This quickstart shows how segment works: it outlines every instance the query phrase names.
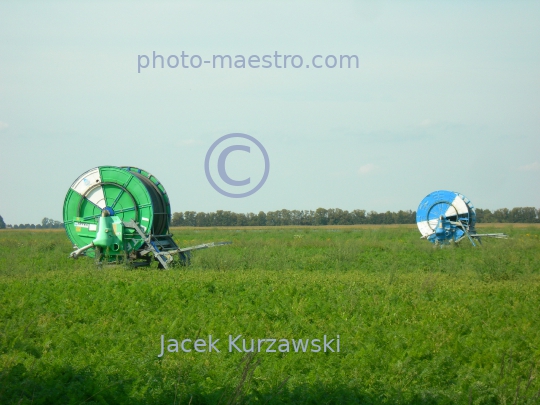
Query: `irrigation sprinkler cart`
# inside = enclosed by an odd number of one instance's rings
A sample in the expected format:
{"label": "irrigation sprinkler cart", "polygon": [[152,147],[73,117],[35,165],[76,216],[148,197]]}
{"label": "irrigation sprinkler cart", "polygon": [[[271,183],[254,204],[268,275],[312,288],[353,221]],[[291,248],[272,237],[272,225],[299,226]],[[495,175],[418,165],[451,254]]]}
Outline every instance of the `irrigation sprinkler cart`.
{"label": "irrigation sprinkler cart", "polygon": [[169,232],[171,213],[169,198],[163,186],[156,177],[141,169],[134,167],[101,166],[87,171],[77,178],[68,191],[64,202],[63,217],[66,231],[75,249],[69,256],[75,259],[82,255],[94,258],[98,264],[109,263],[127,263],[137,267],[150,265],[153,258],[159,262],[158,267],[168,269],[174,264],[174,256],[178,255],[178,262],[184,265],[189,264],[190,251],[229,244],[232,242],[209,243],[183,248],[178,247]]}
{"label": "irrigation sprinkler cart", "polygon": [[474,247],[476,245],[475,241],[481,244],[481,237],[506,238],[508,236],[502,233],[478,234],[475,229],[476,219],[476,214],[475,209],[470,200],[462,194],[456,192],[444,190],[440,190],[431,193],[422,200],[417,210],[417,225],[422,237],[428,240],[433,244],[441,246],[459,242],[466,237]]}

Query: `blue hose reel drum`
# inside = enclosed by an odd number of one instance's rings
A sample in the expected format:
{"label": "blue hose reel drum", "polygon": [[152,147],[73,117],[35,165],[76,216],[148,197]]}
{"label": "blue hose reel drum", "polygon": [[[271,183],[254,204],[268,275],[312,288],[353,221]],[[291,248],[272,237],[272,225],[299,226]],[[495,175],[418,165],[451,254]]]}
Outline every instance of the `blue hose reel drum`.
{"label": "blue hose reel drum", "polygon": [[457,192],[444,190],[440,190],[431,193],[422,200],[417,210],[417,226],[423,237],[435,244],[447,244],[451,242],[458,242],[467,235],[470,239],[471,234],[475,234],[476,213],[471,201],[463,195]]}

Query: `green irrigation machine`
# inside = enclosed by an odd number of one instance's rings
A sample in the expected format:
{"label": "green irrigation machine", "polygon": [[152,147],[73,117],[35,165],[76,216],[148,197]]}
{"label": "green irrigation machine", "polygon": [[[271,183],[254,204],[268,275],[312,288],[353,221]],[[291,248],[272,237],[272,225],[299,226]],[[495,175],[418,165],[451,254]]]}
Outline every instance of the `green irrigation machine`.
{"label": "green irrigation machine", "polygon": [[69,256],[75,259],[83,255],[94,258],[97,264],[111,264],[124,263],[135,267],[142,266],[149,266],[153,260],[159,261],[158,268],[168,269],[175,264],[188,265],[191,251],[232,243],[230,242],[215,242],[182,248],[178,247],[169,231],[171,216],[170,202],[164,187],[155,176],[137,167],[128,167],[102,166],[90,170],[78,177],[70,188],[66,196],[63,209],[63,221],[68,236],[74,245],[74,250]]}

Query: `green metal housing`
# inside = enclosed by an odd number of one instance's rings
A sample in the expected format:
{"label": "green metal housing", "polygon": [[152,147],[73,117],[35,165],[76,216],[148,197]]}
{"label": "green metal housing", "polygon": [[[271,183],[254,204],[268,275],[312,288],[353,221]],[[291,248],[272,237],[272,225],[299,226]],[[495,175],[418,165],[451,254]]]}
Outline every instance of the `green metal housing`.
{"label": "green metal housing", "polygon": [[75,246],[79,248],[94,243],[95,247],[86,252],[86,256],[95,257],[97,248],[100,254],[106,253],[110,260],[116,260],[140,249],[144,244],[144,240],[134,229],[123,226],[123,222],[136,221],[146,234],[161,235],[168,235],[171,216],[170,203],[165,189],[158,179],[144,170],[134,167],[101,166],[90,170],[81,175],[71,186],[65,198],[63,213],[63,219],[68,236]]}

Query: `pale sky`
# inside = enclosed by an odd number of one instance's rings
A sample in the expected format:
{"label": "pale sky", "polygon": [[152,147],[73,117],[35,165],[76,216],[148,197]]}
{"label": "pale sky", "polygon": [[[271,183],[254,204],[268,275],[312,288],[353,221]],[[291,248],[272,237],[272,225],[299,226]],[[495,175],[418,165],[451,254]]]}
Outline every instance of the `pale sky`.
{"label": "pale sky", "polygon": [[[0,4],[0,208],[0,213],[7,224],[40,223],[43,216],[61,221],[64,198],[73,181],[90,168],[106,165],[140,167],[154,174],[166,187],[174,210],[256,212],[261,210],[335,208],[383,211],[415,209],[427,193],[441,189],[460,191],[481,209],[540,205],[540,1],[479,1],[359,1],[307,2],[294,1],[95,2],[90,3],[5,1]],[[228,198],[215,191],[206,179],[204,167],[206,152],[217,139],[229,133],[247,133],[265,145],[271,165],[267,182],[254,194],[245,198]],[[245,55],[301,55],[306,65],[314,55],[358,55],[359,68],[249,68],[215,69],[205,63],[199,68],[147,68],[138,73],[138,55],[152,55],[152,51],[162,55],[196,54],[210,61],[215,54]],[[227,161],[228,175],[238,180],[260,176],[261,164],[255,153],[231,152]]]}

